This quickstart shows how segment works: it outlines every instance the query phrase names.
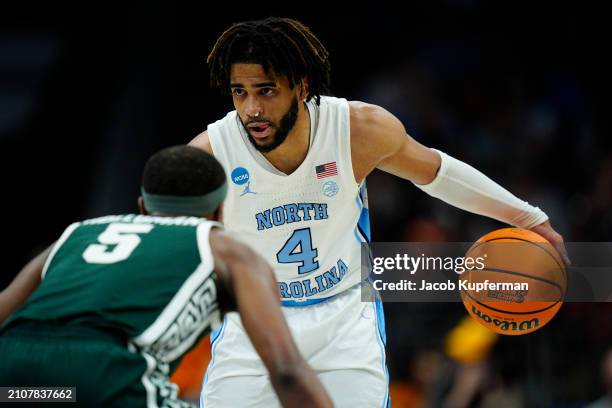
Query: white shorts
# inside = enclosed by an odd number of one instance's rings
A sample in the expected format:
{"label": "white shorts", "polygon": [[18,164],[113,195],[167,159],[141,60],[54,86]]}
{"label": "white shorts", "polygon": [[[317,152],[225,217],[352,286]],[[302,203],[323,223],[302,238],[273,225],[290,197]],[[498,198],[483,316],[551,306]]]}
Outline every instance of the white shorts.
{"label": "white shorts", "polygon": [[[330,299],[312,305],[282,308],[297,346],[304,357],[315,371],[332,398],[335,407],[368,408],[390,407],[388,392],[388,375],[385,359],[385,332],[382,302],[362,302],[360,286],[356,286]],[[270,383],[265,367],[256,353],[243,328],[238,313],[228,313],[220,329],[211,335],[211,360],[205,376],[200,402],[200,407],[211,408],[262,408],[281,407]]]}

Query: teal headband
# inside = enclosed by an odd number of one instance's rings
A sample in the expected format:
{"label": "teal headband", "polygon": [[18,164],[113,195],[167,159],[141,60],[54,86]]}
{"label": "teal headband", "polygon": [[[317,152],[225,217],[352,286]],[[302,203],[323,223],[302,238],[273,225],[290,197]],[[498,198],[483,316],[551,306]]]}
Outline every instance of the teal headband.
{"label": "teal headband", "polygon": [[182,215],[201,216],[215,211],[226,197],[227,189],[227,183],[225,182],[216,189],[206,194],[198,196],[178,196],[155,194],[147,193],[141,186],[141,192],[144,202],[145,209],[149,212],[153,212],[168,213]]}

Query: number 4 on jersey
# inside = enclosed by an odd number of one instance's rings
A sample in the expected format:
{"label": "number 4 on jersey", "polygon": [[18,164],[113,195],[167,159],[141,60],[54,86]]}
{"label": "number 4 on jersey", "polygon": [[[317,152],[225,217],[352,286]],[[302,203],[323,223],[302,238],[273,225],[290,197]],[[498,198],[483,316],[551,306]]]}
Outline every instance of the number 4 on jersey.
{"label": "number 4 on jersey", "polygon": [[310,228],[301,229],[295,230],[291,236],[276,255],[277,259],[279,263],[302,263],[298,268],[298,274],[303,274],[314,271],[319,268],[319,264],[316,258],[318,253],[317,249],[312,247],[312,242]]}

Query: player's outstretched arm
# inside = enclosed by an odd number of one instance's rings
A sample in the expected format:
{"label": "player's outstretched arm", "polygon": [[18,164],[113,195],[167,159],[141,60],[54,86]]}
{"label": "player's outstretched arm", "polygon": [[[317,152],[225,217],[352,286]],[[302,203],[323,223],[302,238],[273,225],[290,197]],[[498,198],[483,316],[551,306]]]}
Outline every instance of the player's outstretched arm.
{"label": "player's outstretched arm", "polygon": [[548,239],[559,251],[566,263],[569,263],[562,236],[553,229],[546,214],[539,209],[518,198],[473,167],[440,151],[429,148],[419,143],[407,134],[401,122],[392,114],[380,107],[358,102],[350,102],[350,110],[352,159],[356,181],[361,182],[375,167],[413,182],[416,186],[432,196],[440,199],[452,205],[470,212],[490,217],[514,226],[533,230]]}
{"label": "player's outstretched arm", "polygon": [[280,308],[279,290],[272,271],[264,259],[247,246],[231,238],[221,230],[213,229],[210,236],[211,247],[215,260],[215,270],[218,277],[229,293],[233,295],[245,329],[250,339],[270,374],[271,382],[283,407],[332,407],[331,400],[315,373],[307,364],[297,349]]}
{"label": "player's outstretched arm", "polygon": [[52,245],[34,258],[25,266],[22,269],[12,282],[4,290],[0,291],[0,325],[25,302],[33,291],[37,288],[41,280],[42,271],[46,260],[53,246]]}

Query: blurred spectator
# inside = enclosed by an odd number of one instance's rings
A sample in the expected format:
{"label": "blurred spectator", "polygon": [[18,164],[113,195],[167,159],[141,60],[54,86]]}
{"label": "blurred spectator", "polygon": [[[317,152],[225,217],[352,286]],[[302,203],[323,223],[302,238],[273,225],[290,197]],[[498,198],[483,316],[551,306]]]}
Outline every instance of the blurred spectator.
{"label": "blurred spectator", "polygon": [[605,394],[601,398],[594,402],[588,405],[587,408],[612,408],[612,347],[604,356],[603,361],[601,367],[601,376]]}

